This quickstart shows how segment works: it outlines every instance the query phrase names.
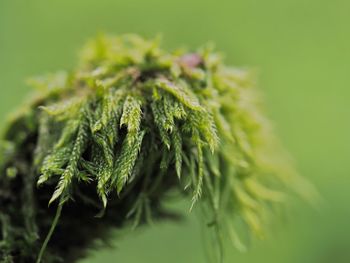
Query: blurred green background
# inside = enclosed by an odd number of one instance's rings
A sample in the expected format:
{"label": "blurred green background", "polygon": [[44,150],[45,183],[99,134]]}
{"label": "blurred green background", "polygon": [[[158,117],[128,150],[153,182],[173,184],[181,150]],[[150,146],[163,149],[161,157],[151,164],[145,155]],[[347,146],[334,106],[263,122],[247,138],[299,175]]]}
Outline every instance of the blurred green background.
{"label": "blurred green background", "polygon": [[[265,242],[254,242],[248,253],[241,253],[232,248],[228,250],[226,262],[258,262],[311,263],[350,262],[350,161],[350,66],[350,1],[342,0],[325,1],[321,0],[236,0],[219,1],[191,0],[122,0],[0,0],[0,121],[4,120],[6,114],[15,109],[31,91],[23,82],[30,76],[74,67],[78,50],[85,41],[99,32],[118,34],[132,32],[148,36],[163,33],[165,47],[172,48],[184,45],[192,48],[209,41],[217,43],[217,48],[225,53],[227,63],[251,67],[258,72],[259,86],[264,94],[269,115],[274,120],[277,132],[293,156],[301,173],[307,177],[317,186],[325,200],[319,212],[305,204],[295,203],[286,223],[277,227]],[[91,252],[91,257],[81,263],[113,262],[134,263],[179,263],[206,262],[201,230],[195,216],[191,214],[187,221],[178,225],[163,223],[127,235],[115,241],[116,248]]]}

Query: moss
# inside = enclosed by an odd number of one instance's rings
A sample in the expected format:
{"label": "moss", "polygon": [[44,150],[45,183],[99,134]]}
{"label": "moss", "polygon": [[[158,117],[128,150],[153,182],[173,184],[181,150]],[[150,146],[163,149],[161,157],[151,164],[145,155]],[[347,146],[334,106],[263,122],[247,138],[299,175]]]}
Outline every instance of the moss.
{"label": "moss", "polygon": [[203,217],[219,236],[231,237],[236,246],[240,245],[235,229],[235,218],[239,217],[257,236],[263,236],[262,224],[268,207],[285,199],[285,185],[292,189],[301,182],[285,159],[267,121],[263,115],[251,75],[248,71],[225,66],[218,54],[205,47],[192,52],[182,51],[167,52],[161,49],[157,40],[146,40],[134,35],[117,37],[100,37],[90,42],[83,50],[79,66],[72,72],[55,74],[31,80],[39,94],[9,121],[2,137],[0,160],[1,165],[0,184],[0,227],[1,231],[0,256],[3,262],[73,262],[83,256],[95,239],[106,239],[111,228],[120,228],[149,222],[153,219],[177,217],[162,207],[167,193],[175,189],[186,198],[192,198],[192,210],[197,204],[203,209]]}

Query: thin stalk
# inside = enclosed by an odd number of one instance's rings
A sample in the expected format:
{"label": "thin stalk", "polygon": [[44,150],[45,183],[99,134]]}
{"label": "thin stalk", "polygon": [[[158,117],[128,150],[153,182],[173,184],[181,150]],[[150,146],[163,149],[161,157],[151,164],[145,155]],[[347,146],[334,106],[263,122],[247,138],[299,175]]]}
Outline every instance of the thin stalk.
{"label": "thin stalk", "polygon": [[53,234],[58,223],[59,218],[60,218],[64,202],[61,200],[58,205],[56,213],[49,231],[43,243],[39,253],[38,256],[36,263],[40,263],[42,262],[42,258],[46,250],[48,244]]}

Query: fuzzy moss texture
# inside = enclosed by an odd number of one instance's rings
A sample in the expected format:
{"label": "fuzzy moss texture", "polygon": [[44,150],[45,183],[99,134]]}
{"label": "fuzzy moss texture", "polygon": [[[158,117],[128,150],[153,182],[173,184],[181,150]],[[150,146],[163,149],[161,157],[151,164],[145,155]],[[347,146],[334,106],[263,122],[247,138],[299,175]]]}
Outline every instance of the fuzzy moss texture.
{"label": "fuzzy moss texture", "polygon": [[235,227],[235,218],[240,218],[258,237],[263,235],[262,224],[272,204],[285,200],[284,187],[294,188],[300,181],[283,157],[267,121],[262,114],[250,74],[246,71],[225,66],[218,55],[205,47],[193,52],[182,50],[169,53],[160,48],[158,40],[146,40],[134,35],[117,37],[100,37],[89,43],[83,51],[79,65],[74,72],[60,73],[32,80],[38,94],[7,124],[2,136],[0,159],[0,254],[1,262],[12,263],[43,262],[74,262],[83,257],[94,240],[107,238],[111,228],[120,228],[147,223],[154,219],[177,217],[162,207],[169,191],[175,190],[192,199],[192,208],[198,204],[209,227],[214,228],[219,240],[230,237],[237,247],[241,246]]}

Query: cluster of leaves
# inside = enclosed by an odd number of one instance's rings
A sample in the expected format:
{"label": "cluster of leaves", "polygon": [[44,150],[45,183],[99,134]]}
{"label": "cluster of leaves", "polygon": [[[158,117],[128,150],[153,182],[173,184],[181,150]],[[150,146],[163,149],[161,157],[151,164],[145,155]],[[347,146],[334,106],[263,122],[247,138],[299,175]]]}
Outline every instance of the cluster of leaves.
{"label": "cluster of leaves", "polygon": [[126,218],[133,218],[136,226],[143,218],[150,220],[154,212],[150,199],[163,198],[160,193],[176,187],[192,198],[192,208],[199,200],[210,224],[220,234],[224,230],[238,247],[242,247],[235,230],[234,218],[239,217],[259,236],[263,236],[262,223],[268,205],[285,200],[285,195],[273,188],[280,189],[281,184],[295,185],[298,180],[293,171],[283,160],[268,123],[261,113],[256,91],[249,72],[224,66],[219,55],[206,47],[191,53],[181,50],[170,53],[161,49],[158,40],[146,40],[133,35],[118,37],[100,37],[90,42],[83,51],[79,69],[69,74],[59,74],[33,80],[41,95],[20,116],[27,115],[30,111],[35,138],[29,142],[26,136],[13,129],[15,121],[11,123],[2,144],[3,152],[0,157],[3,168],[2,181],[15,176],[19,169],[13,159],[17,155],[9,152],[21,151],[24,142],[34,144],[28,166],[33,168],[34,189],[53,189],[49,204],[58,202],[58,212],[40,253],[39,262],[56,225],[64,204],[80,195],[77,186],[85,184],[95,187],[96,196],[84,196],[100,208],[99,216],[103,217],[110,203],[126,196],[138,195],[129,206]]}

